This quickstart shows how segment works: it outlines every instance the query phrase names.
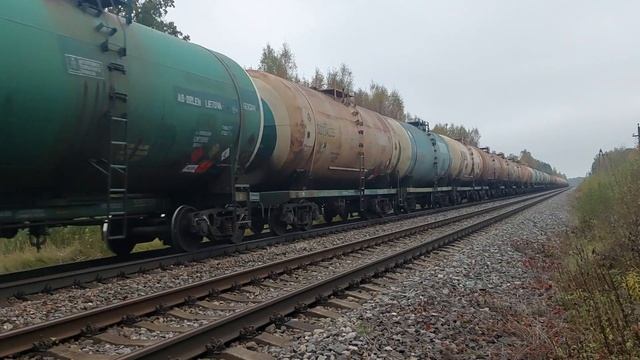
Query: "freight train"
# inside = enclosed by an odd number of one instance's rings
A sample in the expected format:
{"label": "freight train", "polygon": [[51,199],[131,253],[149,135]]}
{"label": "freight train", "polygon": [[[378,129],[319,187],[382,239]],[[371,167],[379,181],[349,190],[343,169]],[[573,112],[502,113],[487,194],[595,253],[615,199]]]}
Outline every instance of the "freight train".
{"label": "freight train", "polygon": [[260,234],[267,225],[275,234],[308,229],[322,216],[327,222],[352,216],[373,217],[401,211],[454,204],[549,187],[566,186],[566,181],[489,152],[429,131],[425,124],[400,122],[353,104],[351,96],[337,89],[314,90],[259,71],[246,71],[227,56],[110,14],[108,7],[128,5],[123,0],[4,0],[0,14],[0,45],[4,50],[0,63],[0,237],[12,238],[23,228],[36,240],[44,238],[50,227],[76,225],[102,225],[106,244],[115,254],[128,254],[136,244],[159,238],[169,245],[188,251],[196,250],[206,238],[212,242],[241,242],[246,228]]}

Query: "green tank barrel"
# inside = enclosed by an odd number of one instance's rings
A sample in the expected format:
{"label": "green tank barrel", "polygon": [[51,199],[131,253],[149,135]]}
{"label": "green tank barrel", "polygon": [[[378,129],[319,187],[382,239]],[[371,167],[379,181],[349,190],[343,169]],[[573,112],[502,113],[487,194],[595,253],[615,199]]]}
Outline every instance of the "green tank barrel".
{"label": "green tank barrel", "polygon": [[[14,195],[36,194],[51,198],[105,192],[105,180],[99,169],[109,143],[110,102],[119,97],[126,102],[128,125],[126,150],[119,155],[129,161],[129,191],[159,194],[206,191],[223,193],[229,190],[224,184],[230,182],[229,170],[236,161],[240,173],[256,155],[263,129],[262,104],[252,81],[241,67],[226,56],[135,23],[127,25],[125,20],[109,14],[96,14],[93,10],[79,6],[78,1],[56,0],[4,0],[0,6],[0,46],[3,50],[0,62],[0,199],[9,199]],[[109,79],[118,75],[127,80],[115,83]]]}

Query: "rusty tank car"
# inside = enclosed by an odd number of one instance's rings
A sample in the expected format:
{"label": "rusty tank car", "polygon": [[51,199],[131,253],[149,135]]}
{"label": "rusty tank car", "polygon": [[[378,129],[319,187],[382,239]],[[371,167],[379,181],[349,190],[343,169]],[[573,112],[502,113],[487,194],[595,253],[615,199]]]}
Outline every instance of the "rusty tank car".
{"label": "rusty tank car", "polygon": [[[327,196],[319,203],[298,197],[297,191],[330,188],[338,190],[360,189],[366,185],[373,188],[397,186],[398,180],[404,177],[409,169],[411,150],[409,135],[398,122],[367,109],[352,105],[341,91],[334,90],[324,93],[293,83],[268,73],[257,71],[248,71],[262,97],[268,118],[274,117],[275,131],[265,131],[260,147],[274,149],[265,161],[260,161],[248,171],[245,179],[256,191],[287,188],[287,193],[264,194],[261,200],[269,209],[269,213],[254,212],[252,229],[258,233],[267,222],[278,233],[283,233],[287,227],[308,228],[318,216],[321,207],[328,209],[326,219],[330,221],[336,214],[346,217],[347,212],[355,205],[337,196]],[[387,197],[368,199],[367,208],[376,213],[387,213],[394,207]]]}

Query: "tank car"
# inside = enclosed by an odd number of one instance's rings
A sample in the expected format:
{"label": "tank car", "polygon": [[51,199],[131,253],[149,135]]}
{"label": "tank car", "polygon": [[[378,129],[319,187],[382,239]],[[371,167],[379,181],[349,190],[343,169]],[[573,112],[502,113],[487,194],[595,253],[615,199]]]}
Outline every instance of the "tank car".
{"label": "tank car", "polygon": [[405,208],[410,211],[415,209],[417,203],[423,208],[429,207],[440,202],[439,196],[437,196],[437,189],[442,186],[446,186],[448,181],[448,175],[450,171],[451,162],[451,158],[448,147],[443,137],[429,131],[426,123],[419,121],[410,123],[401,123],[411,140],[411,147],[407,151],[411,153],[411,164],[407,176],[403,179],[402,184],[404,195]]}
{"label": "tank car", "polygon": [[[261,71],[249,71],[263,99],[267,122],[274,124],[274,131],[264,131],[259,152],[264,150],[264,161],[256,161],[243,178],[256,193],[260,208],[252,213],[252,230],[259,233],[267,222],[273,232],[282,234],[289,228],[308,229],[319,216],[322,209],[326,221],[331,221],[337,214],[346,219],[349,213],[362,210],[372,214],[381,215],[393,210],[393,192],[376,190],[382,188],[396,188],[401,178],[406,177],[411,161],[411,139],[400,123],[370,110],[353,105],[342,91],[334,90],[323,93]],[[331,189],[332,191],[316,192],[320,189]]]}
{"label": "tank car", "polygon": [[238,228],[246,214],[237,206],[234,173],[251,163],[262,135],[263,123],[260,99],[251,79],[239,65],[226,56],[112,15],[98,1],[74,0],[8,0],[3,2],[0,17],[0,46],[8,51],[0,59],[0,203],[0,236],[11,237],[25,225],[35,237],[44,235],[48,224],[96,224],[108,219],[105,229],[107,244],[115,253],[128,253],[136,243],[169,236],[166,225],[170,219],[190,227],[192,219],[199,218],[200,232],[189,240],[173,235],[177,246],[190,250],[203,236],[225,238],[240,232]]}

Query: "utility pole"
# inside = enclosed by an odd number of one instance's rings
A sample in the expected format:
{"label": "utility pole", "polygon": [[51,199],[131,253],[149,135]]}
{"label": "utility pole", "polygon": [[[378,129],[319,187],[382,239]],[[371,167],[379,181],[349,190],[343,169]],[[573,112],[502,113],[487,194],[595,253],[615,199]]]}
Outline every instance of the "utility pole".
{"label": "utility pole", "polygon": [[636,134],[633,134],[633,137],[636,137],[638,140],[638,149],[640,149],[640,123],[638,123],[637,126],[637,130]]}

